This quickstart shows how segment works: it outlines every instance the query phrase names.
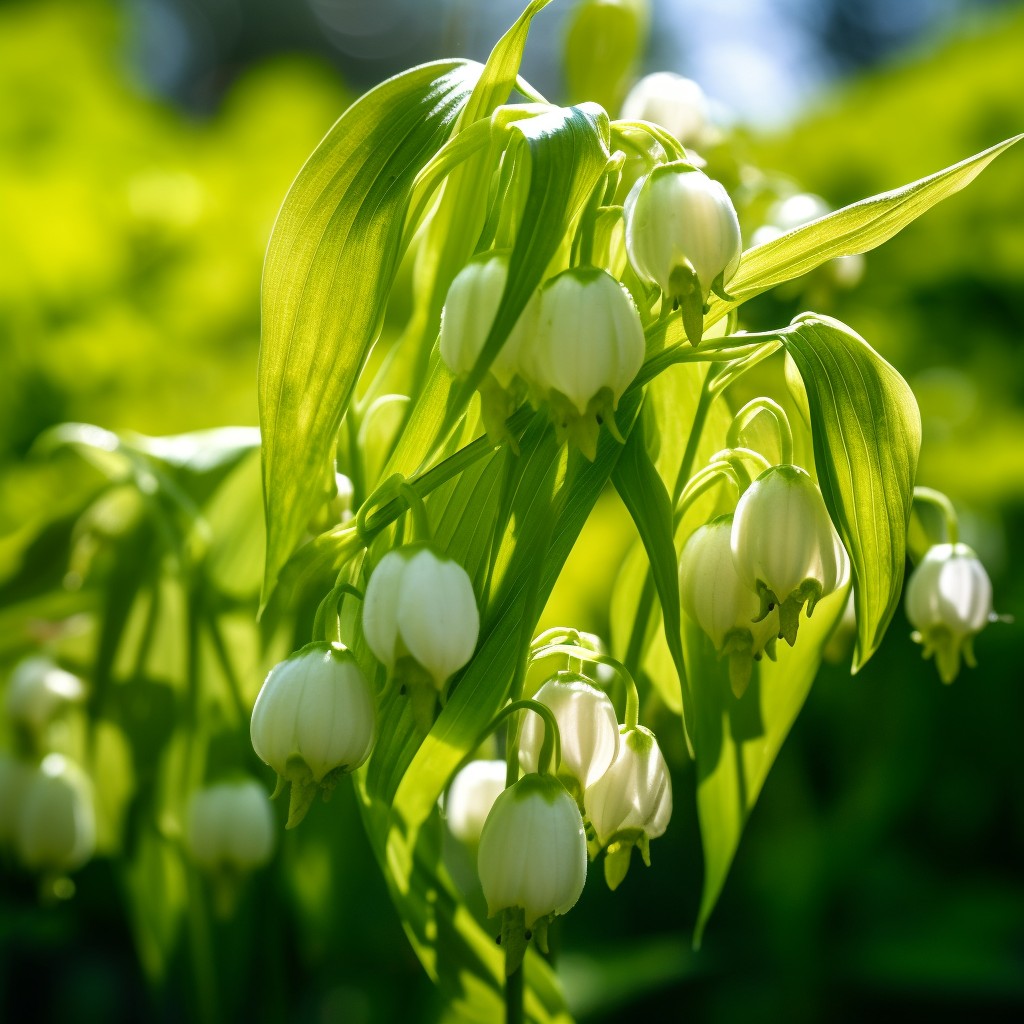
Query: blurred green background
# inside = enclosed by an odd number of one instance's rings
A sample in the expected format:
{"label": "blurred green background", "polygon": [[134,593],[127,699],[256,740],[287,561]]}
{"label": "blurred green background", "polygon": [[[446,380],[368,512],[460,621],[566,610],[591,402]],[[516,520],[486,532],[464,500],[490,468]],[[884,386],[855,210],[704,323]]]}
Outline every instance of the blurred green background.
{"label": "blurred green background", "polygon": [[[418,52],[406,37],[377,60],[352,61],[343,80],[324,20],[263,5],[210,5],[238,22],[234,34],[166,35],[180,51],[178,64],[162,64],[152,50],[169,5],[90,3],[0,3],[0,655],[7,664],[30,647],[35,603],[60,588],[73,539],[73,517],[100,478],[81,459],[36,457],[32,443],[45,428],[69,419],[157,435],[254,421],[260,263],[275,211],[300,164],[370,75],[455,51],[482,55],[518,5],[503,9],[489,40],[458,30],[465,6],[446,4]],[[765,788],[700,954],[688,950],[702,870],[689,775],[680,771],[673,827],[617,895],[593,884],[558,936],[560,966],[573,1010],[584,1020],[609,1021],[649,1011],[655,1020],[861,1020],[885,1011],[933,1021],[1019,1019],[1024,1009],[1024,700],[1021,625],[994,624],[976,642],[980,667],[943,688],[898,614],[883,650],[856,679],[841,665],[825,666]],[[976,183],[867,257],[865,279],[856,291],[816,293],[814,281],[744,306],[745,327],[777,327],[808,304],[848,322],[894,363],[915,387],[925,420],[920,482],[947,491],[961,510],[963,533],[991,569],[998,610],[1024,620],[1024,152],[1010,151]],[[738,129],[737,147],[762,170],[787,176],[837,206],[931,173],[1024,127],[1024,18],[1019,8],[973,13],[936,3],[932,15],[958,10],[961,19],[907,51],[879,41],[870,60],[822,45],[821,60],[859,71],[825,86],[825,70],[787,123]],[[333,801],[284,838],[276,862],[253,877],[234,923],[212,925],[223,1020],[355,1021],[436,1020],[441,1005],[408,947],[364,839],[351,793],[342,785]],[[186,945],[172,936],[147,959],[135,885],[178,887],[154,870],[139,880],[103,852],[79,873],[74,900],[41,908],[31,877],[0,866],[0,1019],[14,1021],[194,1020],[195,984]],[[607,635],[607,596],[632,535],[625,514],[610,496],[585,532],[549,615]],[[237,483],[259,524],[254,470]],[[251,664],[242,689],[251,701],[261,678]],[[651,59],[666,59],[665,34],[656,35]],[[540,47],[558,60],[557,39]]]}

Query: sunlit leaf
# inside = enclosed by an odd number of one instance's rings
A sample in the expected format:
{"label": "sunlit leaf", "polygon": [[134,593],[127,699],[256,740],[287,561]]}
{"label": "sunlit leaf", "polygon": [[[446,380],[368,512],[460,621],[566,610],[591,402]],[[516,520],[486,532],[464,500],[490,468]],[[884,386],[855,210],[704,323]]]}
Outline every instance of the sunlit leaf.
{"label": "sunlit leaf", "polygon": [[708,315],[710,322],[717,321],[731,309],[755,295],[805,274],[833,258],[866,252],[882,244],[937,203],[964,188],[993,160],[1024,137],[1017,135],[965,160],[905,186],[860,201],[798,228],[744,253],[737,273],[727,285],[733,302],[713,297]]}
{"label": "sunlit leaf", "polygon": [[[648,453],[642,418],[631,434],[616,465],[612,478],[618,492],[633,519],[646,550],[652,576],[660,602],[665,639],[674,663],[683,697],[681,705],[685,717],[690,714],[687,674],[683,656],[677,558],[674,542],[673,510],[668,491]],[[692,722],[686,719],[687,731],[692,731]]]}
{"label": "sunlit leaf", "polygon": [[752,680],[742,699],[735,699],[730,686],[727,659],[719,658],[708,636],[684,616],[684,637],[687,659],[693,681],[698,812],[705,865],[703,892],[693,941],[699,946],[705,926],[721,892],[745,825],[773,762],[806,699],[820,664],[823,646],[842,614],[848,592],[844,589],[820,602],[811,618],[802,622],[796,647],[778,644],[778,661],[774,663],[765,658],[755,666]]}
{"label": "sunlit leaf", "polygon": [[827,317],[804,315],[795,322],[795,329],[782,339],[804,382],[810,412],[817,476],[827,507],[849,553],[853,566],[858,635],[854,671],[863,665],[879,645],[899,601],[905,568],[906,538],[921,440],[921,421],[914,393],[899,373],[848,327]]}
{"label": "sunlit leaf", "polygon": [[268,534],[264,597],[271,591],[282,566],[302,536],[321,499],[326,477],[331,473],[336,434],[357,377],[381,325],[385,304],[398,264],[403,223],[414,176],[445,141],[479,74],[479,65],[445,62],[422,66],[388,80],[355,103],[334,126],[303,167],[284,201],[268,249],[263,279],[263,329],[260,358],[259,393]]}

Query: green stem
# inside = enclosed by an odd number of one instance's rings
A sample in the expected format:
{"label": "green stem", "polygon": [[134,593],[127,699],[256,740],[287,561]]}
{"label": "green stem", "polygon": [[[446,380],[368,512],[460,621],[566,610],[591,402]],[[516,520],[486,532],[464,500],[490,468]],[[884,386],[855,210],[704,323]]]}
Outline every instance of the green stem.
{"label": "green stem", "polygon": [[[507,1024],[524,1024],[524,964],[520,964],[513,972],[506,977],[505,994],[506,1013],[505,1018]],[[506,909],[505,914],[512,913]]]}
{"label": "green stem", "polygon": [[625,724],[630,728],[636,728],[639,711],[639,697],[634,678],[624,664],[609,655],[594,651],[581,645],[560,644],[556,643],[539,649],[531,655],[531,660],[535,661],[555,655],[565,655],[570,658],[610,667],[622,678],[625,685],[626,695]]}
{"label": "green stem", "polygon": [[721,373],[716,378],[713,384],[713,389],[716,395],[720,393],[744,374],[766,359],[778,352],[782,345],[782,341],[765,343],[743,358],[722,369]]}
{"label": "green stem", "polygon": [[742,433],[762,412],[768,414],[773,420],[780,449],[782,465],[793,465],[793,436],[791,426],[784,409],[777,402],[767,397],[759,397],[750,401],[738,411],[731,424],[727,436],[727,443],[734,448],[739,446]]}
{"label": "green stem", "polygon": [[742,490],[741,482],[736,473],[735,467],[727,461],[717,461],[702,469],[688,482],[675,507],[675,522],[680,522],[694,502],[711,488],[724,481],[731,483],[739,496]]}
{"label": "green stem", "polygon": [[313,623],[312,636],[314,641],[321,637],[324,641],[333,642],[334,637],[327,632],[326,625],[326,614],[333,602],[335,610],[336,628],[330,632],[337,635],[337,642],[343,643],[341,632],[341,605],[345,595],[350,595],[360,600],[364,599],[364,593],[350,583],[339,583],[323,598],[318,607]]}
{"label": "green stem", "polygon": [[939,510],[943,517],[947,542],[952,545],[957,544],[959,539],[958,517],[954,506],[949,498],[943,493],[931,488],[919,486],[914,488],[913,501],[931,505]]}
{"label": "green stem", "polygon": [[[485,735],[494,731],[504,719],[521,710],[532,710],[541,716],[545,725],[545,732],[538,758],[538,774],[547,774],[557,769],[561,759],[560,737],[557,722],[551,709],[538,701],[531,699],[519,699],[511,702],[499,711],[485,731]],[[513,775],[510,767],[508,775]]]}
{"label": "green stem", "polygon": [[707,416],[714,398],[713,383],[718,370],[712,365],[705,375],[690,431],[673,490],[673,506],[678,502],[691,475]]}
{"label": "green stem", "polygon": [[414,527],[414,540],[430,541],[432,534],[423,498],[408,482],[404,481],[398,484],[397,493],[405,502],[412,515]]}

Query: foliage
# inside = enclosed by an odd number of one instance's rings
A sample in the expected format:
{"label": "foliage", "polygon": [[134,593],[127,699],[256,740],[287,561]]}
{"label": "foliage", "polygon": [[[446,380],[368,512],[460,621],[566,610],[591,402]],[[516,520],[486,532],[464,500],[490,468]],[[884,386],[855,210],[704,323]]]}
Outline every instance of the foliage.
{"label": "foliage", "polygon": [[[54,459],[16,510],[59,479],[76,482],[50,512],[3,540],[5,658],[40,642],[90,681],[90,700],[62,742],[101,779],[101,852],[116,873],[143,968],[171,1011],[188,952],[194,977],[187,1005],[213,1020],[249,1004],[241,981],[257,962],[281,992],[298,988],[289,971],[317,969],[323,992],[332,984],[331,950],[343,949],[383,1007],[396,1004],[375,958],[394,957],[395,921],[380,912],[380,871],[413,948],[455,1019],[494,1020],[503,981],[501,953],[436,807],[440,793],[501,708],[527,686],[529,640],[543,627],[566,621],[611,633],[612,649],[640,682],[644,708],[676,766],[677,806],[695,793],[706,871],[700,908],[672,876],[696,876],[688,809],[645,880],[629,880],[667,931],[707,923],[768,773],[810,690],[846,592],[828,598],[775,663],[758,664],[744,702],[730,696],[725,663],[679,609],[675,558],[690,532],[728,502],[714,491],[679,510],[688,477],[728,444],[733,409],[772,386],[791,411],[797,453],[816,476],[854,564],[860,666],[873,654],[897,608],[919,437],[916,402],[899,373],[850,329],[824,315],[787,322],[819,278],[790,281],[837,253],[867,250],[970,178],[995,152],[754,250],[726,298],[712,299],[705,327],[731,330],[724,313],[764,288],[782,286],[742,307],[743,324],[767,329],[744,375],[685,343],[680,316],[645,308],[647,363],[615,414],[624,445],[603,428],[593,462],[555,439],[544,412],[519,408],[498,445],[484,436],[475,388],[539,281],[578,257],[574,238],[621,134],[598,107],[504,107],[535,3],[481,68],[467,61],[424,66],[385,84],[347,111],[298,175],[275,227],[264,281],[260,400],[264,437],[262,469],[270,534],[261,636],[253,624],[264,553],[258,458],[248,431],[153,437],[71,425],[45,434],[35,450]],[[214,124],[198,127],[131,97],[65,37],[51,79],[104,141],[89,153],[114,152],[133,136],[145,159],[83,167],[67,157],[86,148],[44,105],[19,107],[0,135],[22,141],[0,168],[0,183],[21,194],[0,308],[16,342],[4,454],[21,454],[38,429],[112,394],[105,419],[157,433],[251,418],[251,382],[237,364],[253,357],[256,267],[270,213],[292,172],[342,103],[334,88],[282,69],[245,88]],[[233,926],[205,919],[217,896],[190,864],[178,833],[188,792],[227,771],[260,771],[247,744],[247,719],[262,672],[318,629],[351,645],[369,678],[384,682],[361,636],[357,603],[331,585],[364,587],[374,564],[407,533],[409,498],[394,486],[401,473],[424,503],[432,539],[467,569],[481,601],[481,642],[424,738],[397,691],[383,695],[378,745],[353,787],[284,838],[275,866],[253,880],[276,898],[246,893]],[[647,934],[633,970],[607,930],[607,969],[588,929],[567,919],[567,954],[556,973],[532,949],[527,958],[527,1010],[534,1019],[566,1019],[571,1008],[611,1011],[615,997],[719,967],[712,927],[709,960],[694,959],[676,941]],[[439,315],[450,279],[481,243],[504,231],[512,246],[509,283],[475,373],[453,381],[435,350]],[[892,341],[893,322],[882,320],[888,247],[872,254],[860,331]],[[335,463],[354,480],[358,520],[323,529]],[[829,197],[859,198],[840,187],[845,165],[816,158],[788,164]],[[40,197],[53,204],[45,216],[81,220],[55,266],[45,258]],[[877,190],[912,176],[892,156],[857,172]],[[590,881],[581,920],[625,918]],[[885,352],[893,363],[921,366],[920,328]],[[906,276],[925,295],[940,256],[928,249]],[[1,91],[35,79],[14,60],[0,63]],[[997,956],[976,976],[1015,991]],[[864,948],[851,970],[878,975],[879,947]],[[22,20],[20,31],[62,37],[42,16]],[[776,441],[753,424],[744,443],[770,453]],[[829,837],[805,836],[808,847],[842,860]],[[118,190],[147,195],[151,206],[122,209]],[[783,399],[781,366],[780,346],[789,353],[791,399]],[[399,968],[410,987],[425,993],[410,957]],[[90,867],[81,877],[80,899],[101,890]],[[287,89],[305,99],[308,120],[296,122]],[[776,785],[798,793],[792,758]],[[7,492],[33,478],[6,466]],[[188,389],[198,363],[210,368],[209,383]],[[168,197],[200,197],[185,217]],[[930,322],[916,309],[894,314],[899,323]],[[703,343],[727,356],[738,336]],[[765,161],[784,152],[784,143],[759,143]],[[973,496],[1005,494],[998,486],[974,483]],[[87,473],[64,454],[70,447],[94,467]],[[727,905],[722,935],[740,933]],[[74,198],[84,191],[103,200],[84,208]],[[151,403],[134,367],[155,383]],[[32,195],[38,165],[53,168]],[[1005,210],[991,198],[956,201]],[[292,944],[303,968],[281,962]],[[369,849],[352,839],[361,820]],[[331,590],[326,614],[312,609]]]}

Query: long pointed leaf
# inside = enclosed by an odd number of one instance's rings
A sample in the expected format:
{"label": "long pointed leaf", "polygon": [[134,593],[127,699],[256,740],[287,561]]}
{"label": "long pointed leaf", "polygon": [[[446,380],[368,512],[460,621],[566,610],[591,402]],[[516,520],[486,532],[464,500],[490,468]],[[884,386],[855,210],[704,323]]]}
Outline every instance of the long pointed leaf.
{"label": "long pointed leaf", "polygon": [[820,664],[822,648],[843,611],[847,594],[846,589],[821,601],[812,618],[802,621],[798,641],[793,649],[780,643],[777,664],[764,659],[757,665],[745,696],[737,700],[730,689],[727,660],[718,658],[708,637],[687,618],[684,630],[688,666],[692,671],[696,726],[697,801],[705,868],[702,898],[694,936],[694,946],[699,946],[708,920],[724,884],[749,815],[756,802],[772,764],[805,701]]}
{"label": "long pointed leaf", "polygon": [[965,160],[905,186],[860,201],[798,228],[744,253],[736,276],[729,282],[728,290],[734,301],[712,300],[708,322],[717,321],[731,309],[757,294],[805,274],[833,258],[866,252],[882,244],[937,203],[967,186],[989,163],[1024,137],[1017,135]]}
{"label": "long pointed leaf", "polygon": [[263,327],[259,375],[259,398],[268,535],[264,598],[269,594],[283,565],[302,537],[322,495],[332,462],[338,427],[359,372],[380,329],[386,300],[398,265],[402,227],[415,175],[446,140],[478,77],[480,66],[463,62],[444,62],[421,66],[385,82],[355,103],[337,122],[300,171],[283,204],[268,247],[262,290]]}
{"label": "long pointed leaf", "polygon": [[914,394],[901,375],[852,330],[834,319],[806,314],[795,321],[795,329],[781,337],[804,382],[810,412],[817,476],[827,507],[852,559],[858,632],[854,671],[860,669],[878,647],[899,601],[904,575],[906,538],[921,440],[921,419]]}

